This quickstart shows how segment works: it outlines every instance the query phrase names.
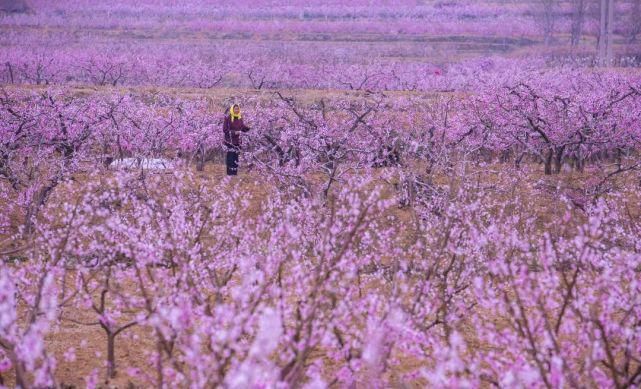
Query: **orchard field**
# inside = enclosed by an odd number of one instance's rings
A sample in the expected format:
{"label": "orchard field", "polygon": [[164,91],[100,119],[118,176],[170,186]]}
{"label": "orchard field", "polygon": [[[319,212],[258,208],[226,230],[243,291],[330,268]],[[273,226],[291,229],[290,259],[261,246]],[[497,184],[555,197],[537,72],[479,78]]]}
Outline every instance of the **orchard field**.
{"label": "orchard field", "polygon": [[[641,0],[351,0],[236,0],[140,0],[0,0],[0,387],[41,388],[469,388],[633,388],[641,386]],[[225,176],[224,112],[237,102],[249,131],[242,134],[239,176]]]}

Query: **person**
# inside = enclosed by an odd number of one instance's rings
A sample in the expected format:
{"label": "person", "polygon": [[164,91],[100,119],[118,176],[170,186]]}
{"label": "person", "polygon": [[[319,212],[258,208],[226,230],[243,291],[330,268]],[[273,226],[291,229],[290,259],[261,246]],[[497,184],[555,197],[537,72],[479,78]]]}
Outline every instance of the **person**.
{"label": "person", "polygon": [[244,124],[240,107],[238,104],[233,104],[229,110],[229,114],[225,116],[223,127],[224,137],[224,143],[227,150],[226,157],[226,171],[228,176],[233,176],[237,175],[238,169],[238,161],[241,144],[240,132],[247,132],[250,128]]}

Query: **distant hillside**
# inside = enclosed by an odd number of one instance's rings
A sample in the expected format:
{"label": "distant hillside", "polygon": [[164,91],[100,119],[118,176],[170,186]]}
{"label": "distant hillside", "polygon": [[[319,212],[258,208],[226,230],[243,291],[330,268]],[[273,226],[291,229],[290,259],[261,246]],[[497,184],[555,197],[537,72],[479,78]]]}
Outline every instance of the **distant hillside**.
{"label": "distant hillside", "polygon": [[25,13],[30,11],[28,4],[23,0],[0,0],[0,13]]}

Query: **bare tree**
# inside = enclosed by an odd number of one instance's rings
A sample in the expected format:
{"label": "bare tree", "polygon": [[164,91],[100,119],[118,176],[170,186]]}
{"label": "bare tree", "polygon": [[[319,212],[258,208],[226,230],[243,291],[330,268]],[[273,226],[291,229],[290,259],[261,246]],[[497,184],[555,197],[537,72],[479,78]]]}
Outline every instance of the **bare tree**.
{"label": "bare tree", "polygon": [[539,22],[543,30],[544,37],[544,41],[545,45],[549,45],[552,41],[556,20],[559,2],[559,0],[539,0],[535,3],[538,5],[537,10],[536,10],[539,15]]}
{"label": "bare tree", "polygon": [[630,29],[627,35],[628,35],[629,43],[635,43],[638,35],[641,35],[641,0],[634,0],[633,5],[631,12],[628,16],[628,23],[630,23]]}
{"label": "bare tree", "polygon": [[586,0],[572,0],[572,13],[571,36],[571,44],[573,47],[579,44],[582,36],[584,23],[586,14],[587,2]]}
{"label": "bare tree", "polygon": [[601,66],[612,63],[613,59],[613,40],[614,18],[615,7],[614,0],[600,0],[600,24],[598,46],[598,62]]}

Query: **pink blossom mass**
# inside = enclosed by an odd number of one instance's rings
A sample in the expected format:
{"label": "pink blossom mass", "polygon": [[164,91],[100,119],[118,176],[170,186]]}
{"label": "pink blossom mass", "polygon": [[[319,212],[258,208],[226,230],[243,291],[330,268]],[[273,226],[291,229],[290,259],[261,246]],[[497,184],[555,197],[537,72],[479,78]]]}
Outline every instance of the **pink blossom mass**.
{"label": "pink blossom mass", "polygon": [[641,388],[641,0],[293,0],[112,0],[0,0],[0,388],[423,388]]}

